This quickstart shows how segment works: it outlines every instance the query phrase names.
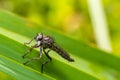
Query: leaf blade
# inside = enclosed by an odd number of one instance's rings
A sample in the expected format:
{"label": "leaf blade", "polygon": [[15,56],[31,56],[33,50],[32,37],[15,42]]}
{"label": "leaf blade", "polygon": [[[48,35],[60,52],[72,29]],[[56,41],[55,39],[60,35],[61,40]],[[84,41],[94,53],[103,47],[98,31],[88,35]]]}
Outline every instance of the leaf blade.
{"label": "leaf blade", "polygon": [[[10,38],[11,39],[18,41],[19,43],[23,43],[23,42],[28,40],[28,38],[35,36],[36,32],[40,32],[39,31],[52,36],[56,39],[56,42],[66,50],[72,54],[76,60],[75,63],[70,63],[70,64],[66,62],[57,56],[53,55],[53,56],[55,60],[56,58],[55,63],[58,63],[57,61],[61,61],[59,63],[62,64],[66,63],[65,64],[69,65],[68,68],[71,67],[75,68],[81,71],[83,70],[84,72],[94,77],[96,77],[102,79],[106,78],[109,79],[106,77],[108,75],[111,76],[115,76],[110,73],[110,75],[109,74],[105,74],[106,75],[105,77],[102,77],[104,74],[103,72],[101,68],[109,67],[109,68],[113,69],[117,72],[119,72],[120,70],[120,64],[116,64],[120,61],[120,59],[112,55],[107,54],[107,53],[90,47],[86,45],[81,42],[77,41],[65,36],[61,33],[57,32],[52,29],[45,28],[41,26],[34,24],[19,17],[14,15],[9,14],[3,11],[3,13],[1,10],[0,14],[0,18],[1,16],[5,19],[0,19],[1,22],[0,25],[5,29],[9,31],[2,31],[2,33],[1,34]],[[82,65],[84,66],[82,67],[89,66],[90,68],[90,64],[94,64],[100,67],[101,73],[100,72],[97,76],[96,73],[97,72],[91,72],[92,69],[91,68],[86,70],[83,68],[81,68],[81,65]],[[11,34],[20,34],[16,36],[22,35],[21,36],[21,39],[17,37],[11,37],[11,35],[7,35],[6,32],[11,31],[12,31],[13,33]],[[86,61],[90,63],[88,64],[87,62],[87,65],[84,65],[86,63],[81,64],[81,62],[80,61],[81,59],[79,58],[83,58]],[[58,75],[59,78],[57,79],[60,79],[60,77],[65,77],[63,76],[65,75],[61,76]],[[49,75],[50,71],[48,69],[47,74]],[[28,37],[27,39],[23,39],[24,37]],[[50,68],[50,70],[55,70],[51,68]],[[20,55],[21,54],[17,55],[19,57]],[[39,70],[38,68],[35,70]],[[59,73],[63,73],[65,72],[61,72]],[[35,68],[35,66],[32,66],[33,67]],[[7,43],[6,47],[8,45]],[[76,58],[77,56],[78,58],[78,59]],[[21,61],[23,60],[21,59],[20,59]],[[8,17],[3,17],[6,16]],[[18,50],[21,51],[23,50]],[[23,53],[25,52],[20,52]],[[107,58],[108,60],[105,59]],[[101,75],[100,77],[99,74]],[[19,27],[19,31],[18,29]],[[17,42],[16,44],[18,44]],[[18,48],[20,48],[19,46]],[[104,59],[103,57],[104,55]],[[31,65],[29,66],[31,67]],[[58,67],[57,65],[56,67]],[[55,75],[54,77],[56,77]],[[13,27],[10,27],[11,26]],[[63,63],[60,63],[61,62]],[[55,66],[54,67],[55,69]],[[57,69],[56,70],[57,72]]]}
{"label": "leaf blade", "polygon": [[22,65],[17,63],[18,62],[13,61],[10,59],[4,56],[0,55],[0,71],[1,71],[8,74],[18,80],[40,80],[38,79],[47,80],[53,80],[53,79],[44,75],[45,76],[41,76],[40,73],[36,72],[32,70],[29,69],[31,68],[26,68],[26,67]]}

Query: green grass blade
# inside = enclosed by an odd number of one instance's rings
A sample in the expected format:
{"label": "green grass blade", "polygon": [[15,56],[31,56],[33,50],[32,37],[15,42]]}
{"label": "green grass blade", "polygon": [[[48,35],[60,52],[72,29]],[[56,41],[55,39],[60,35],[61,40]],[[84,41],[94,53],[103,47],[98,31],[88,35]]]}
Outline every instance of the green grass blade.
{"label": "green grass blade", "polygon": [[43,75],[42,75],[38,72],[33,70],[18,63],[4,56],[0,55],[0,71],[1,71],[9,75],[18,80],[53,80],[53,79],[47,76]]}
{"label": "green grass blade", "polygon": [[[53,59],[52,64],[50,64],[46,65],[45,70],[44,68],[44,72],[47,72],[43,74],[46,74],[55,78],[56,79],[60,79],[58,80],[64,79],[71,80],[76,79],[73,77],[76,77],[78,79],[83,79],[81,80],[87,79],[92,80],[96,80],[96,78],[91,76],[90,75],[80,71],[80,70],[77,69],[67,65],[67,64],[61,62],[57,60]],[[23,44],[21,44],[4,36],[0,35],[1,39],[1,43],[3,44],[0,44],[1,51],[0,52],[4,52],[5,53],[1,53],[1,54],[10,58],[22,64],[22,63],[26,60],[22,59],[21,55],[22,56],[24,52],[23,48],[24,48]],[[43,62],[45,60],[44,55],[42,59],[43,60],[38,61],[34,61],[29,64],[28,66],[29,66],[38,71],[40,71],[40,66],[41,62]],[[38,53],[40,52],[33,51],[33,53]],[[58,67],[62,65],[65,67]],[[33,55],[35,54],[29,56],[31,56],[31,57],[36,55]],[[74,73],[74,75],[72,74],[70,73]],[[5,41],[6,40],[8,41]],[[10,46],[7,46],[8,45]],[[8,53],[10,54],[7,54]]]}
{"label": "green grass blade", "polygon": [[[53,58],[53,60],[51,64],[47,64],[45,69],[45,73],[43,74],[46,74],[56,79],[62,80],[60,79],[71,80],[75,80],[79,79],[84,80],[95,80],[97,76],[98,79],[113,80],[118,77],[113,75],[113,71],[115,75],[119,76],[120,68],[120,64],[118,64],[120,60],[120,58],[114,56],[105,52],[92,48],[87,45],[83,44],[83,43],[70,38],[66,36],[59,32],[57,32],[52,29],[45,28],[36,24],[34,24],[31,22],[14,15],[8,12],[2,11],[1,9],[0,14],[0,33],[2,34],[0,37],[1,38],[0,41],[0,47],[2,55],[6,56],[7,57],[20,63],[24,62],[24,61],[21,57],[21,56],[24,52],[23,45],[23,43],[29,40],[28,38],[31,38],[35,36],[37,32],[41,32],[45,34],[53,36],[58,44],[63,47],[66,51],[68,51],[75,60],[75,62],[73,63],[69,63],[52,52],[50,53]],[[40,71],[40,64],[45,60],[44,55],[41,61],[37,61],[31,62],[28,66],[38,71]],[[38,51],[33,51],[33,53],[38,53]],[[31,55],[29,56],[35,56],[33,55],[35,54]],[[6,54],[9,53],[11,54]]]}
{"label": "green grass blade", "polygon": [[[107,66],[119,71],[120,71],[120,64],[115,64],[120,62],[120,58],[114,56],[110,54],[107,54],[107,53],[90,47],[86,45],[81,42],[79,42],[63,35],[62,34],[55,31],[51,29],[48,29],[38,25],[31,23],[33,22],[25,21],[25,20],[10,13],[4,12],[5,11],[0,11],[0,19],[1,23],[0,26],[2,26],[6,29],[10,30],[17,33],[21,35],[27,36],[27,37],[31,38],[36,35],[37,32],[43,32],[45,34],[53,36],[56,40],[56,42],[66,50],[76,56],[84,58],[84,59],[98,64],[103,66]],[[19,31],[18,29],[19,27]]]}

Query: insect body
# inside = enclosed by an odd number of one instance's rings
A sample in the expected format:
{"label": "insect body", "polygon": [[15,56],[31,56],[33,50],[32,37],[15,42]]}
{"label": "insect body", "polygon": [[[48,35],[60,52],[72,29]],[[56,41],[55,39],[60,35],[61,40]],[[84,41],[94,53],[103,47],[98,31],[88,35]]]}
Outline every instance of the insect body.
{"label": "insect body", "polygon": [[[43,34],[38,33],[36,37],[34,37],[34,38],[37,43],[37,45],[36,43],[33,47],[32,45],[30,49],[29,50],[29,51],[26,52],[22,57],[24,58],[28,53],[32,51],[33,48],[38,48],[39,46],[40,50],[40,56],[37,58],[32,58],[24,63],[25,64],[26,64],[32,60],[40,59],[42,56],[42,49],[43,51],[49,60],[42,63],[41,70],[42,73],[43,71],[43,66],[49,62],[53,60],[52,59],[49,55],[48,52],[49,54],[50,50],[52,50],[56,52],[60,55],[65,59],[71,62],[74,62],[74,59],[71,58],[69,54],[60,47],[56,45],[52,37],[48,36],[43,36]],[[33,39],[29,42],[27,43],[24,44],[30,44],[31,43]],[[44,50],[49,49],[47,52]]]}

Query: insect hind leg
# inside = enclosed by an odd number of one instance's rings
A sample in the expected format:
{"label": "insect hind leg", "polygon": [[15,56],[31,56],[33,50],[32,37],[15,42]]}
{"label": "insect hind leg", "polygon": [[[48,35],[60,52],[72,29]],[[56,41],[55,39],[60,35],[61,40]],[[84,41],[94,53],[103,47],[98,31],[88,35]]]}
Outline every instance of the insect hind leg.
{"label": "insect hind leg", "polygon": [[43,73],[43,69],[44,65],[53,60],[52,59],[48,54],[50,51],[49,49],[46,53],[45,49],[43,49],[43,50],[45,54],[49,60],[46,61],[42,63],[41,69],[41,73]]}

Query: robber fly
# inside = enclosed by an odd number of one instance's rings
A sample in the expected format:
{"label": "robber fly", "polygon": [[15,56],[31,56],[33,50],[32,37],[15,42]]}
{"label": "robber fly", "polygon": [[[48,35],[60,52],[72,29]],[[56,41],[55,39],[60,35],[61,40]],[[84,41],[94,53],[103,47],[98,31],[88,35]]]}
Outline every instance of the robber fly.
{"label": "robber fly", "polygon": [[[60,47],[57,45],[56,44],[53,39],[52,37],[48,36],[43,36],[43,34],[42,33],[38,33],[36,37],[33,38],[30,42],[24,44],[30,44],[33,40],[33,39],[37,42],[36,43],[33,47],[32,45],[31,47],[22,57],[24,58],[27,54],[33,50],[33,48],[38,48],[38,46],[40,50],[39,55],[39,57],[37,58],[32,58],[25,62],[24,65],[25,65],[29,62],[33,60],[37,60],[41,58],[42,56],[42,51],[43,51],[49,60],[42,63],[41,70],[42,74],[43,72],[43,66],[49,62],[53,60],[52,59],[49,55],[48,52],[49,54],[50,50],[52,50],[59,54],[59,55],[70,62],[74,62],[74,58],[73,60],[68,53]],[[49,49],[47,52],[46,49]]]}

